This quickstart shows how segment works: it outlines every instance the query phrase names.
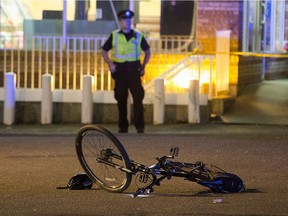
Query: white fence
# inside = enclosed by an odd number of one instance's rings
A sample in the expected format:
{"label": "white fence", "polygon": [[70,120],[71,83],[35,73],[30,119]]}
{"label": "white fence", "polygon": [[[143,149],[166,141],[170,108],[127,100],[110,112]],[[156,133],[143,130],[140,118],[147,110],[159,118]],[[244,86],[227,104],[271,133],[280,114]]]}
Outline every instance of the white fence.
{"label": "white fence", "polygon": [[[73,90],[82,89],[82,79],[84,75],[91,75],[95,78],[93,88],[96,90],[111,90],[113,86],[112,80],[106,64],[101,56],[101,47],[108,36],[96,37],[81,36],[67,37],[64,39],[60,36],[36,36],[32,38],[25,39],[23,48],[5,48],[1,50],[1,67],[0,74],[2,78],[6,72],[13,72],[17,75],[16,84],[16,88],[35,89],[41,88],[42,84],[41,77],[44,73],[53,75],[54,81],[54,88],[59,89]],[[164,36],[159,39],[148,39],[151,49],[152,55],[161,53],[182,54],[188,54],[194,49],[194,42],[189,37],[177,36]],[[0,79],[0,87],[4,86]]]}

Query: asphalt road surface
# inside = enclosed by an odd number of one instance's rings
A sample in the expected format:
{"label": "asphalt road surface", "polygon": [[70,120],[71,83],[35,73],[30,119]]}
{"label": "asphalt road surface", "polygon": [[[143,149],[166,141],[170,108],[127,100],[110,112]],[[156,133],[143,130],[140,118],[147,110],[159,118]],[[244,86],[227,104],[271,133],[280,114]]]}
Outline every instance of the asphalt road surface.
{"label": "asphalt road surface", "polygon": [[[189,181],[178,178],[164,181],[161,186],[155,187],[155,191],[148,196],[134,198],[130,196],[137,188],[133,179],[130,187],[123,193],[111,193],[101,190],[95,184],[92,190],[73,191],[55,189],[59,186],[66,186],[69,179],[75,174],[83,172],[76,156],[74,144],[75,134],[67,134],[63,135],[50,133],[38,134],[4,133],[0,134],[0,169],[1,173],[0,182],[0,215],[201,215],[288,215],[288,126],[232,125],[211,125],[207,126],[194,126],[183,128],[153,131],[139,135],[135,133],[125,134],[115,134],[125,147],[131,159],[150,165],[155,162],[154,157],[166,155],[169,151],[171,146],[179,145],[180,151],[177,160],[187,162],[204,161],[217,165],[225,170],[239,175],[244,181],[247,188],[245,192],[232,194],[216,194],[201,186]],[[217,198],[222,198],[222,203],[212,203]]]}

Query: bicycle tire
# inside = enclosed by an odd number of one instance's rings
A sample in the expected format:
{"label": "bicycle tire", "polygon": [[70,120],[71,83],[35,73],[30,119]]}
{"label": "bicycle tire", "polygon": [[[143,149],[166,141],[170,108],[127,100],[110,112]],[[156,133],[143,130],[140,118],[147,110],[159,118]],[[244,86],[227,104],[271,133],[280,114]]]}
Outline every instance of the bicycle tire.
{"label": "bicycle tire", "polygon": [[104,160],[105,160],[118,165],[124,169],[131,170],[131,162],[126,151],[123,146],[120,142],[111,132],[104,128],[99,126],[93,125],[88,125],[81,128],[78,132],[76,138],[76,143],[75,143],[77,155],[78,158],[82,167],[91,180],[97,184],[102,188],[110,192],[122,192],[128,188],[131,182],[132,174],[119,169],[99,161],[99,158],[103,157],[103,152],[107,152],[107,150],[113,152],[113,155],[117,155],[118,158],[106,156]]}

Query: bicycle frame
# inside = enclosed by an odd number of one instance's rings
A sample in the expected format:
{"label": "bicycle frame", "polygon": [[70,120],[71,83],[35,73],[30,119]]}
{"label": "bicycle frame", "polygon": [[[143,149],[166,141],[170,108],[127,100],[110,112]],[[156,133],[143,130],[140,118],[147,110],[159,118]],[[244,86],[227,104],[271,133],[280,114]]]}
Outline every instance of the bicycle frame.
{"label": "bicycle frame", "polygon": [[[144,183],[148,183],[146,186],[138,189],[133,195],[134,198],[139,195],[144,193],[145,191],[149,193],[153,191],[153,186],[160,186],[160,182],[166,179],[170,179],[173,177],[181,177],[186,179],[192,181],[199,183],[199,182],[204,180],[206,181],[211,180],[212,176],[210,174],[217,171],[212,169],[206,170],[207,163],[199,162],[193,163],[175,162],[168,159],[174,159],[175,154],[167,156],[159,157],[155,158],[158,162],[148,167],[138,162],[131,160],[132,165],[131,170],[107,160],[99,158],[96,160],[99,162],[104,163],[120,170],[131,174],[135,175],[140,172],[141,173],[138,180],[139,181]],[[210,165],[211,167],[226,173],[225,171],[213,165]],[[109,153],[109,156],[119,159],[119,155],[116,155]],[[192,169],[188,172],[183,170],[183,168],[187,168]],[[149,175],[151,175],[152,179],[149,178]],[[151,184],[147,182],[150,180]],[[203,172],[200,171],[203,170]]]}

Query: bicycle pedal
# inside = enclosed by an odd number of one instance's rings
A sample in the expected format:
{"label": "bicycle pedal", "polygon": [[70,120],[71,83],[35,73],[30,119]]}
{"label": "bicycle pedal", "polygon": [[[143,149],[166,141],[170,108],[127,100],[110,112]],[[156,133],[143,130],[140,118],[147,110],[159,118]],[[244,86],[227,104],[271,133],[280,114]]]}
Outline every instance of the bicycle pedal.
{"label": "bicycle pedal", "polygon": [[151,187],[150,189],[146,189],[146,193],[150,194],[151,192],[152,194],[153,190]]}
{"label": "bicycle pedal", "polygon": [[141,188],[140,188],[133,194],[133,198],[137,197],[139,195],[144,194],[145,190]]}
{"label": "bicycle pedal", "polygon": [[173,158],[178,156],[179,152],[179,147],[175,146],[171,146],[170,153],[170,154],[172,157]]}

